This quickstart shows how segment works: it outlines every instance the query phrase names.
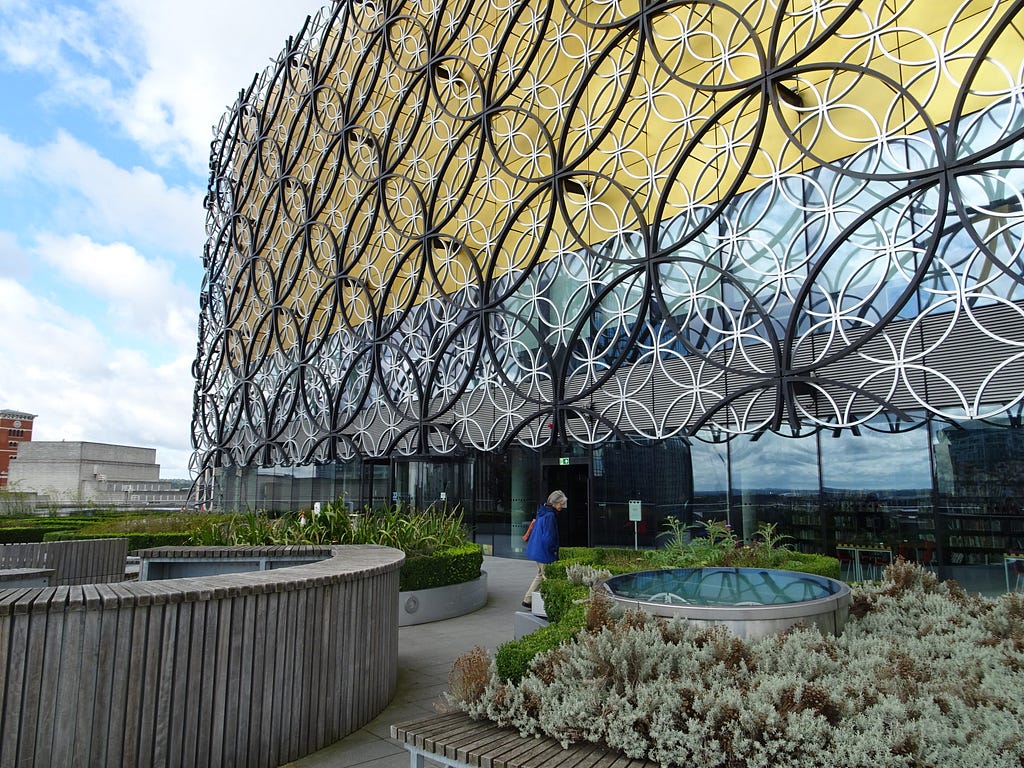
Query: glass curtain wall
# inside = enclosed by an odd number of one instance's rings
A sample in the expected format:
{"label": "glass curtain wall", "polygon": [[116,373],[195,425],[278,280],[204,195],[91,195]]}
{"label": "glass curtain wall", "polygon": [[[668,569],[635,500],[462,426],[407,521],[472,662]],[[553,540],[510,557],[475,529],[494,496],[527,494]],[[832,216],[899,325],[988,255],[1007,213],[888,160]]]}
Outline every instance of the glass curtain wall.
{"label": "glass curtain wall", "polygon": [[1024,560],[1024,517],[1021,500],[1024,496],[1024,430],[1021,426],[1021,409],[1018,405],[1012,412],[1002,417],[983,420],[965,420],[948,423],[933,422],[930,433],[935,466],[937,510],[937,523],[941,542],[945,548],[943,561],[947,574],[970,588],[995,590],[1016,583],[1015,563]]}
{"label": "glass curtain wall", "polygon": [[[671,516],[688,525],[693,523],[693,471],[690,445],[680,437],[657,442],[636,443],[615,441],[594,450],[592,455],[590,539],[594,546],[630,547],[653,547],[658,545],[658,536],[665,531],[665,520]],[[640,501],[640,521],[630,520],[630,501]]]}
{"label": "glass curtain wall", "polygon": [[877,576],[880,568],[899,557],[931,567],[939,561],[934,521],[930,458],[926,423],[918,420],[911,424],[879,416],[854,429],[822,432],[819,436],[822,465],[822,505],[825,542],[836,548],[823,550],[839,557],[846,578]]}
{"label": "glass curtain wall", "polygon": [[735,529],[739,522],[734,520],[729,476],[729,460],[732,443],[721,441],[721,434],[708,432],[711,441],[691,440],[691,455],[694,490],[694,497],[691,524],[709,521],[724,521]]}
{"label": "glass curtain wall", "polygon": [[788,438],[775,433],[765,432],[753,439],[742,437],[733,440],[730,447],[731,499],[733,529],[740,538],[749,538],[762,523],[773,523],[793,538],[791,544],[800,551],[821,551],[823,541],[819,503],[820,481],[816,437]]}

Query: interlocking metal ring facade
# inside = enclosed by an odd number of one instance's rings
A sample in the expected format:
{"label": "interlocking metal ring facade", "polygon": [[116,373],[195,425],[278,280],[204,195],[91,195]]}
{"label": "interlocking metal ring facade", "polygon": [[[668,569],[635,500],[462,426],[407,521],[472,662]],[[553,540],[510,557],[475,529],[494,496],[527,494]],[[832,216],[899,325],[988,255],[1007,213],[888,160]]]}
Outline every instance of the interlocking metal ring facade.
{"label": "interlocking metal ring facade", "polygon": [[311,20],[223,118],[213,143],[194,422],[195,472],[218,466],[313,464],[350,458],[558,444],[753,434],[767,430],[793,435],[856,427],[883,415],[897,423],[933,416],[984,418],[1002,413],[1022,399],[1024,352],[1022,229],[1024,222],[1024,2],[924,0],[853,2],[578,0],[362,1],[334,3]]}

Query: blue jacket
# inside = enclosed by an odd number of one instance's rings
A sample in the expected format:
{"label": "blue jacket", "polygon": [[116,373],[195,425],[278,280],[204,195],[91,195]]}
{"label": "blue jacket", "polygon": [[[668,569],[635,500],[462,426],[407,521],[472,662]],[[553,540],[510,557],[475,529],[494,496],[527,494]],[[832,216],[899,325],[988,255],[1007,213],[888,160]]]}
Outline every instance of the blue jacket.
{"label": "blue jacket", "polygon": [[559,545],[557,512],[553,508],[545,503],[537,511],[534,526],[526,545],[525,554],[527,558],[542,563],[551,563],[558,559]]}

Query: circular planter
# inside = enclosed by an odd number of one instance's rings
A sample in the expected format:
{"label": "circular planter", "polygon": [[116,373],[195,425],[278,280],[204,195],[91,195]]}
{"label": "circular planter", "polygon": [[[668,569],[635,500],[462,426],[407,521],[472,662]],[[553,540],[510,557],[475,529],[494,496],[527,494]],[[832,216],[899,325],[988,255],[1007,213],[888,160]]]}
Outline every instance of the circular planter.
{"label": "circular planter", "polygon": [[408,626],[446,619],[470,613],[484,606],[487,600],[487,574],[482,570],[480,577],[469,582],[428,589],[399,592],[399,626]]}
{"label": "circular planter", "polygon": [[680,568],[638,572],[614,576],[603,583],[603,588],[614,601],[628,607],[635,607],[657,616],[686,619],[700,624],[725,626],[738,636],[750,640],[781,632],[797,624],[816,625],[824,632],[839,635],[847,619],[852,595],[849,586],[842,582],[821,576],[782,570],[747,568]]}

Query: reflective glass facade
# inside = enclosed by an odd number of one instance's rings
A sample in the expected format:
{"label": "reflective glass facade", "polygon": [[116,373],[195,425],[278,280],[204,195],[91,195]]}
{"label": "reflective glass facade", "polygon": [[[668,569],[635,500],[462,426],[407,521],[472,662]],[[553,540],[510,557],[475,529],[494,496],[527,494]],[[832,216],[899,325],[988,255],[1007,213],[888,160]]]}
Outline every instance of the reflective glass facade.
{"label": "reflective glass facade", "polygon": [[[727,520],[744,535],[772,521],[803,550],[848,553],[870,548],[923,561],[964,578],[1003,578],[1004,556],[1024,547],[1019,483],[1024,369],[1021,236],[1024,222],[1024,53],[1018,6],[1002,2],[735,3],[463,2],[335,3],[312,20],[224,118],[213,146],[194,425],[196,487],[217,506],[293,509],[342,495],[355,506],[392,501],[461,504],[479,539],[511,554],[539,499],[556,486],[569,494],[563,543],[653,546],[666,518]],[[641,504],[640,520],[630,520],[630,500]]]}

